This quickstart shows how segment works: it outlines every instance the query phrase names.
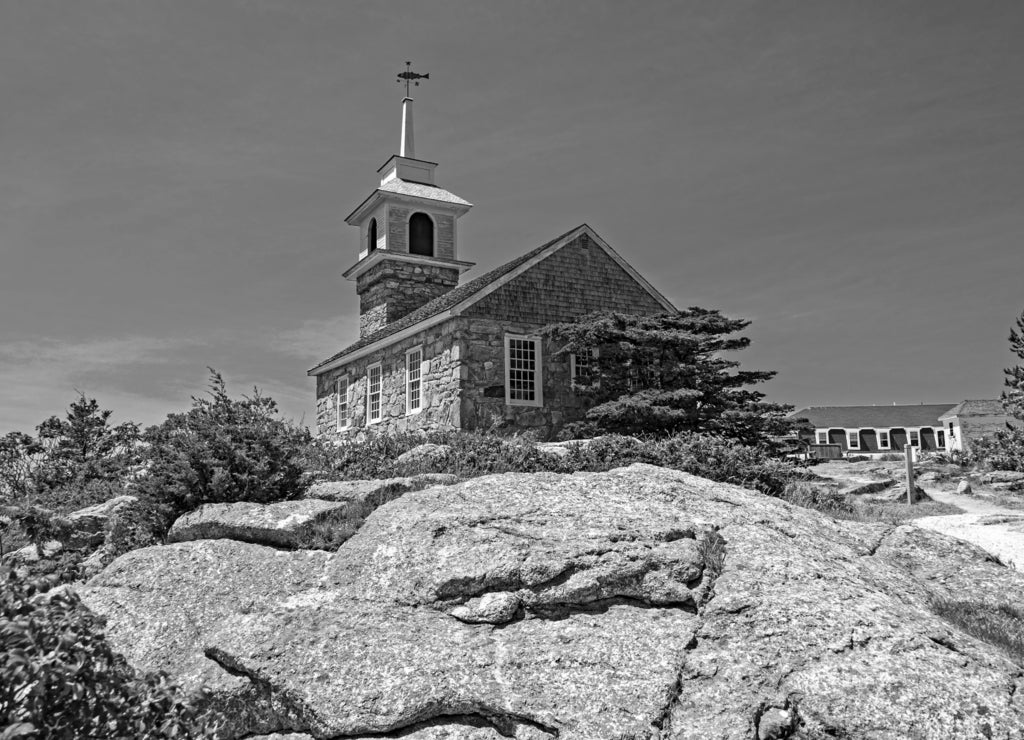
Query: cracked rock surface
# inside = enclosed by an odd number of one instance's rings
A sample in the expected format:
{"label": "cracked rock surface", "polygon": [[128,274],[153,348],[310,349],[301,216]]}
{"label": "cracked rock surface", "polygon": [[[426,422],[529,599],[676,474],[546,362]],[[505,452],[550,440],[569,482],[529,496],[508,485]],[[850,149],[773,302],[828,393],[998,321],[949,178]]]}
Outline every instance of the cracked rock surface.
{"label": "cracked rock surface", "polygon": [[302,499],[265,504],[245,502],[206,504],[194,511],[183,515],[175,521],[168,534],[168,542],[213,539],[228,539],[283,548],[309,547],[316,523],[345,512],[348,504],[316,499]]}
{"label": "cracked rock surface", "polygon": [[[975,548],[917,528],[843,522],[746,490],[655,467],[636,465],[606,473],[499,475],[413,492],[380,507],[336,553],[290,552],[225,540],[185,542],[128,553],[91,581],[82,596],[90,607],[108,617],[110,639],[137,667],[166,670],[189,686],[205,680],[232,721],[224,737],[331,738],[399,737],[426,740],[593,738],[1021,738],[1024,716],[1022,669],[1002,653],[934,615],[927,605],[935,596],[989,603],[1024,602],[1024,580]],[[709,541],[726,546],[721,575]]]}

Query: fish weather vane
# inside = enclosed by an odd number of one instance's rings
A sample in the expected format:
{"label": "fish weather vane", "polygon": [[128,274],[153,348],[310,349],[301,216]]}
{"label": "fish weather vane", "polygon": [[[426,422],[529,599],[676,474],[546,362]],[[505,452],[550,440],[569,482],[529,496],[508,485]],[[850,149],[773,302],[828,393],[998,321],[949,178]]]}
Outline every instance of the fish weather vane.
{"label": "fish weather vane", "polygon": [[429,79],[429,74],[419,74],[411,71],[411,61],[406,61],[406,70],[398,74],[397,82],[402,83],[404,80],[406,88],[406,97],[410,97],[410,83],[416,86],[419,86],[419,79]]}

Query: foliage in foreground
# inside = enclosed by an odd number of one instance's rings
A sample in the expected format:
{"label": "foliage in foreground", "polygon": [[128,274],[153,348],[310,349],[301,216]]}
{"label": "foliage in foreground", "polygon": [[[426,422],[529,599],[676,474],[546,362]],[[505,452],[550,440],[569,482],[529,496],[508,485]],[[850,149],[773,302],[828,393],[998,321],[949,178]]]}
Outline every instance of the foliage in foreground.
{"label": "foliage in foreground", "polygon": [[6,568],[0,572],[0,738],[33,737],[179,738],[208,736],[209,729],[198,711],[199,697],[186,696],[162,675],[137,675],[121,655],[113,652],[102,633],[103,621],[85,608],[74,593],[63,589],[46,592],[53,582],[45,579],[23,580]]}
{"label": "foliage in foreground", "polygon": [[147,429],[143,437],[147,448],[145,456],[148,468],[137,484],[138,493],[161,505],[169,518],[207,503],[247,501],[261,503],[301,497],[305,487],[300,458],[310,441],[308,432],[279,419],[276,402],[255,390],[254,395],[235,399],[229,398],[222,375],[211,369],[209,398],[192,398],[192,408],[183,413],[170,414],[162,424]]}
{"label": "foliage in foreground", "polygon": [[791,423],[784,417],[793,407],[765,402],[763,394],[752,387],[775,376],[773,371],[739,370],[739,362],[723,355],[749,347],[750,339],[734,335],[749,326],[749,321],[725,317],[718,311],[693,307],[676,313],[645,316],[608,312],[590,314],[574,321],[547,326],[542,331],[561,345],[557,353],[590,358],[588,371],[574,380],[580,392],[589,396],[594,405],[587,411],[585,422],[567,426],[570,436],[594,436],[603,432],[663,436],[689,432],[700,432],[735,439],[749,445],[763,444],[788,430]]}

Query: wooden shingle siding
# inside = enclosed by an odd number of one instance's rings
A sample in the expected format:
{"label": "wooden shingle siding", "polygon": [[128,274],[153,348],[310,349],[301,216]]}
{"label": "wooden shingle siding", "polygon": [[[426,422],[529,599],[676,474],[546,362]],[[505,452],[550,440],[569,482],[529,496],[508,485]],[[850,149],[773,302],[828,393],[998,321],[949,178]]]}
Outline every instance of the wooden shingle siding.
{"label": "wooden shingle siding", "polygon": [[597,245],[584,248],[581,237],[572,241],[556,252],[469,308],[464,315],[472,317],[484,317],[542,326],[549,323],[569,320],[594,311],[615,311],[645,314],[661,313],[665,310],[650,294]]}

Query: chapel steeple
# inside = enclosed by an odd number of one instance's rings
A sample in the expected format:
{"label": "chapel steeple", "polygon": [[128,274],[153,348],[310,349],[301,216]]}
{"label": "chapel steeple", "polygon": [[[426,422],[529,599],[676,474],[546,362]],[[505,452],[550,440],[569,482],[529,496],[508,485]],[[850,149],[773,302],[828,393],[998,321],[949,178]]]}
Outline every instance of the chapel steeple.
{"label": "chapel steeple", "polygon": [[344,220],[360,229],[358,262],[344,273],[345,278],[355,280],[360,302],[360,337],[372,334],[455,287],[460,274],[474,265],[457,259],[457,221],[473,204],[435,185],[436,163],[415,158],[412,100],[408,86],[430,76],[411,71],[411,62],[406,62],[406,70],[398,75],[398,81],[406,83],[406,96],[402,102],[402,124],[399,154],[391,156],[379,169],[380,185]]}

